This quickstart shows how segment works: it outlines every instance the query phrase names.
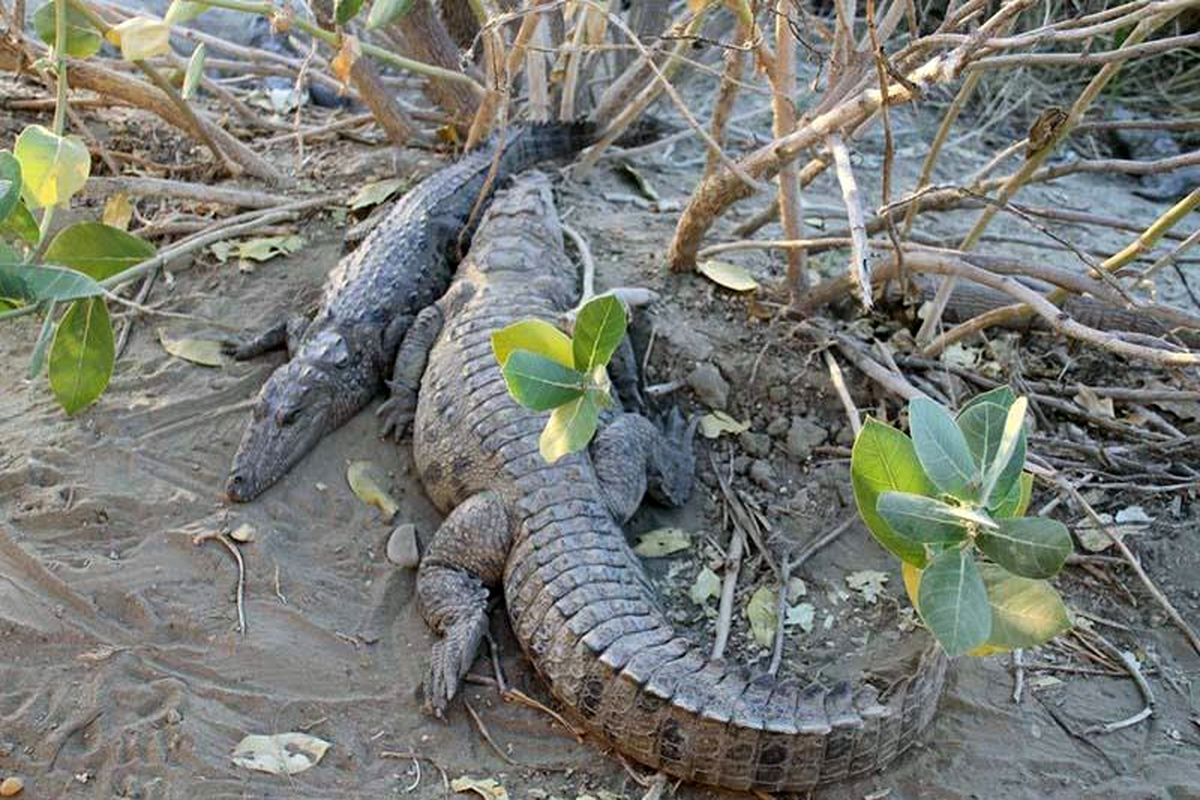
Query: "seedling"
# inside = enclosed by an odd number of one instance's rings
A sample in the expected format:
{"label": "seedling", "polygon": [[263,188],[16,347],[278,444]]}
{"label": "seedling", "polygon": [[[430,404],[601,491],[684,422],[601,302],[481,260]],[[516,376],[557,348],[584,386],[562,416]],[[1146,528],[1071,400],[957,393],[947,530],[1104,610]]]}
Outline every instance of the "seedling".
{"label": "seedling", "polygon": [[492,346],[510,394],[522,406],[538,412],[551,411],[550,417],[539,439],[540,452],[547,461],[553,463],[563,456],[585,448],[595,433],[600,410],[611,404],[607,366],[625,334],[627,322],[623,304],[614,295],[601,295],[587,302],[578,310],[573,336],[569,337],[551,323],[538,319],[525,319],[492,334]]}
{"label": "seedling", "polygon": [[859,513],[877,541],[900,560],[909,596],[923,621],[948,654],[983,654],[1038,645],[1071,627],[1067,609],[1048,580],[1058,573],[1073,547],[1069,532],[1062,523],[1043,517],[1025,517],[1032,488],[1032,475],[1024,471],[1027,444],[1024,420],[1028,402],[1004,386],[973,398],[956,417],[939,404],[925,398],[913,399],[909,406],[910,437],[876,419],[869,419],[856,439],[851,460],[851,478]]}

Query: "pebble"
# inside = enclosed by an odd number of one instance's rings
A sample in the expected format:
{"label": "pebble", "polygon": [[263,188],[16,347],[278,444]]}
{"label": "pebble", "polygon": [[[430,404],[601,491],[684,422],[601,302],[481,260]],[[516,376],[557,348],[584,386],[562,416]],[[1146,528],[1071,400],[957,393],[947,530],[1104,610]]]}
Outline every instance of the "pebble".
{"label": "pebble", "polygon": [[415,525],[411,523],[404,523],[397,526],[389,536],[386,547],[386,556],[389,561],[398,566],[408,568],[416,567],[420,560],[415,529]]}
{"label": "pebble", "polygon": [[739,441],[742,448],[748,455],[756,457],[763,457],[769,455],[771,444],[770,439],[766,434],[756,433],[749,431],[743,431],[739,436]]}
{"label": "pebble", "polygon": [[733,464],[734,472],[737,474],[745,474],[750,466],[751,460],[748,456],[740,455],[735,458]]}
{"label": "pebble", "polygon": [[766,427],[766,433],[770,436],[778,438],[784,436],[787,432],[789,428],[789,422],[787,418],[781,416],[773,419]]}
{"label": "pebble", "polygon": [[790,393],[787,385],[772,385],[768,390],[768,396],[770,401],[774,403],[781,403],[787,400]]}
{"label": "pebble", "polygon": [[828,432],[823,428],[810,420],[800,417],[793,417],[787,436],[787,448],[789,456],[796,462],[804,462],[811,456],[813,448],[824,443],[828,437]]}
{"label": "pebble", "polygon": [[11,775],[0,782],[0,797],[14,797],[21,793],[24,787],[22,779]]}
{"label": "pebble", "polygon": [[749,472],[750,478],[755,484],[764,489],[774,490],[778,484],[778,479],[774,470],[769,462],[762,459],[758,459],[751,464]]}
{"label": "pebble", "polygon": [[715,365],[709,363],[701,363],[688,375],[687,382],[702,403],[710,408],[717,410],[726,410],[728,402],[729,385]]}

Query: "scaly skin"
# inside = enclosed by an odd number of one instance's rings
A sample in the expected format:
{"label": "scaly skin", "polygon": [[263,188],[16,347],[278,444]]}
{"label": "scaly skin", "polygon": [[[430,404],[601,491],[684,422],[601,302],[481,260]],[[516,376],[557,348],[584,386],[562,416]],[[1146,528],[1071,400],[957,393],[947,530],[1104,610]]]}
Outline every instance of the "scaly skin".
{"label": "scaly skin", "polygon": [[547,417],[523,409],[510,398],[489,342],[492,331],[529,315],[551,320],[574,301],[575,275],[563,252],[557,217],[546,184],[524,179],[494,203],[448,294],[424,314],[399,351],[411,381],[420,378],[414,425],[415,458],[428,495],[448,515],[423,560],[418,575],[418,595],[426,620],[438,635],[425,688],[427,704],[439,715],[453,697],[486,630],[488,588],[502,586],[515,635],[552,692],[582,726],[627,757],[680,778],[739,790],[798,791],[882,768],[918,739],[935,712],[948,661],[931,645],[910,673],[881,692],[871,685],[831,687],[752,675],[742,666],[708,657],[706,648],[679,634],[665,615],[620,528],[648,490],[669,502],[681,503],[690,491],[692,476],[691,431],[662,434],[644,417],[625,413],[603,426],[590,450],[547,464],[539,454],[538,439]]}
{"label": "scaly skin", "polygon": [[[275,482],[327,434],[347,421],[381,392],[398,345],[414,316],[448,288],[459,246],[470,241],[469,219],[478,202],[477,217],[487,205],[493,188],[535,163],[573,153],[586,145],[591,137],[585,124],[523,126],[509,132],[493,181],[486,181],[499,142],[492,142],[428,177],[403,197],[354,253],[342,260],[327,277],[319,310],[310,324],[299,318],[288,320],[287,339],[291,360],[277,369],[262,387],[234,459],[226,490],[232,501],[249,501]],[[239,357],[248,357],[283,343],[284,331],[281,325],[240,350]]]}

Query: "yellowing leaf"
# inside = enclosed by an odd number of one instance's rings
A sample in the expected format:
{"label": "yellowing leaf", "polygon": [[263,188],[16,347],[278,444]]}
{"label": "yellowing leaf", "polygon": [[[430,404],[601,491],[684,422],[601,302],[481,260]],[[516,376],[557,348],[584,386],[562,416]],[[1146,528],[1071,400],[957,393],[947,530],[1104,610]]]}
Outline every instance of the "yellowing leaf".
{"label": "yellowing leaf", "polygon": [[590,389],[578,397],[554,409],[539,439],[539,452],[548,463],[553,463],[563,456],[583,449],[591,439],[596,429],[599,414],[598,393]]}
{"label": "yellowing leaf", "polygon": [[125,60],[132,61],[139,61],[166,54],[170,50],[169,41],[170,26],[162,20],[139,16],[124,21],[110,30],[109,39],[115,38]]}
{"label": "yellowing leaf", "polygon": [[474,793],[484,800],[508,800],[509,796],[505,788],[494,779],[478,779],[467,776],[454,779],[451,783],[451,789],[457,793]]}
{"label": "yellowing leaf", "polygon": [[35,208],[64,204],[83,187],[89,177],[91,161],[87,148],[78,136],[60,137],[42,125],[30,125],[18,136],[13,153],[20,164],[23,182],[22,191],[27,203]]}
{"label": "yellowing leaf", "polygon": [[280,255],[285,255],[298,251],[304,244],[304,239],[298,235],[280,235],[253,239],[245,241],[239,246],[238,251],[241,258],[257,261],[265,261]]}
{"label": "yellowing leaf", "polygon": [[91,404],[100,396],[110,379],[115,358],[115,343],[109,315],[103,297],[93,297],[74,301],[57,327],[48,357],[49,367],[49,379],[52,390],[67,414],[72,415]]}
{"label": "yellowing leaf", "polygon": [[739,434],[749,429],[750,425],[748,422],[740,422],[723,411],[713,411],[701,417],[699,424],[699,431],[707,438],[714,439],[725,433]]}
{"label": "yellowing leaf", "polygon": [[384,487],[386,481],[375,464],[368,461],[354,461],[349,464],[347,472],[347,480],[350,487],[357,497],[367,504],[376,506],[382,513],[386,521],[390,521],[395,515],[399,506]]}
{"label": "yellowing leaf", "polygon": [[696,605],[705,605],[708,599],[720,595],[722,583],[720,579],[711,569],[706,566],[698,574],[689,591],[689,596]]}
{"label": "yellowing leaf", "polygon": [[697,269],[702,274],[722,287],[739,292],[751,291],[758,288],[759,284],[743,267],[727,262],[715,260],[709,260],[700,263]]}
{"label": "yellowing leaf", "polygon": [[188,62],[181,91],[181,97],[186,100],[192,97],[203,76],[203,71],[207,52],[205,43],[200,43],[193,52]]}
{"label": "yellowing leaf", "polygon": [[563,332],[545,320],[531,318],[519,321],[493,333],[491,339],[493,351],[497,361],[501,366],[505,365],[510,355],[516,350],[526,350],[546,357],[566,367],[574,367],[574,358],[571,339]]}
{"label": "yellowing leaf", "polygon": [[211,340],[188,338],[173,338],[163,330],[159,329],[158,334],[161,345],[170,355],[202,366],[221,367],[227,363],[227,357],[222,350],[221,343]]}
{"label": "yellowing leaf", "polygon": [[745,613],[750,623],[752,636],[757,643],[764,647],[771,647],[774,642],[777,622],[777,604],[776,591],[769,587],[764,586],[757,589],[746,606]]}
{"label": "yellowing leaf", "polygon": [[677,528],[663,528],[648,532],[640,536],[637,544],[634,548],[634,552],[643,557],[650,558],[663,557],[688,548],[691,543],[690,536],[687,532]]}
{"label": "yellowing leaf", "polygon": [[128,195],[123,192],[118,192],[107,199],[104,206],[101,219],[104,224],[123,231],[127,231],[133,215],[133,206],[129,199]]}
{"label": "yellowing leaf", "polygon": [[231,760],[239,766],[276,775],[291,775],[305,771],[318,763],[330,746],[329,742],[304,733],[290,732],[271,735],[247,735],[239,743],[231,755]]}
{"label": "yellowing leaf", "polygon": [[358,39],[352,35],[343,34],[340,48],[335,56],[330,62],[330,66],[336,78],[347,88],[349,87],[351,70],[360,55],[360,45]]}
{"label": "yellowing leaf", "polygon": [[392,178],[365,184],[348,203],[350,209],[355,210],[366,207],[377,205],[385,201],[406,185],[407,181],[402,178]]}
{"label": "yellowing leaf", "polygon": [[[102,45],[102,39],[100,33],[90,22],[85,15],[72,7],[67,6],[65,40],[63,51],[66,55],[79,58],[86,58],[98,52]],[[57,20],[55,0],[49,0],[32,15],[34,28],[40,39],[53,48],[56,43],[56,26]]]}

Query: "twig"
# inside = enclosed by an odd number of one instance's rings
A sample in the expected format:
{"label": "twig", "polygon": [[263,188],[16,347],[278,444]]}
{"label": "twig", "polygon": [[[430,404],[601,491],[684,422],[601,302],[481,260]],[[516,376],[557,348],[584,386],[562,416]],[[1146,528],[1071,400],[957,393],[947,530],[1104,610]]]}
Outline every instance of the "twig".
{"label": "twig", "polygon": [[218,531],[204,531],[192,537],[192,545],[200,545],[206,541],[213,540],[219,542],[233,555],[238,567],[238,577],[236,593],[236,604],[238,620],[238,632],[244,636],[247,629],[244,608],[245,567],[242,557],[236,545],[222,533]]}
{"label": "twig", "polygon": [[1153,692],[1142,672],[1139,663],[1132,653],[1118,648],[1097,632],[1091,630],[1089,634],[1105,650],[1118,659],[1121,665],[1134,681],[1144,701],[1144,706],[1140,711],[1122,720],[1094,725],[1084,731],[1089,734],[1108,734],[1131,727],[1151,717],[1154,711],[1155,699]]}
{"label": "twig", "polygon": [[482,719],[469,702],[464,699],[463,703],[481,735],[493,750],[499,755],[502,760],[511,765],[520,766],[520,763],[512,758],[496,743]]}
{"label": "twig", "polygon": [[1108,537],[1127,564],[1132,568],[1143,585],[1168,616],[1183,633],[1195,651],[1200,654],[1200,638],[1151,579],[1120,536],[1116,535],[1109,524],[1103,522],[1092,507],[1072,484],[1055,471],[1051,473],[1051,479],[1071,496],[1074,501],[1082,508],[1096,529],[1100,530]]}
{"label": "twig", "polygon": [[1021,704],[1025,680],[1025,665],[1023,661],[1023,650],[1020,648],[1015,648],[1012,652],[1012,662],[1014,674],[1014,686],[1012,697],[1013,702],[1017,704]]}
{"label": "twig", "polygon": [[791,570],[791,566],[787,553],[781,555],[780,566],[779,586],[776,601],[776,623],[771,660],[768,669],[768,674],[772,676],[777,675],[782,660],[784,649],[786,613],[788,606],[788,586]]}
{"label": "twig", "polygon": [[826,546],[834,541],[852,526],[857,519],[857,515],[852,515],[840,523],[834,528],[806,546],[796,557],[793,568],[797,569],[805,563],[814,555]]}
{"label": "twig", "polygon": [[831,381],[842,404],[853,433],[856,438],[861,430],[861,421],[860,414],[847,389],[841,369],[832,355],[826,348],[823,353]]}
{"label": "twig", "polygon": [[[788,0],[777,0],[775,11],[776,56],[771,75],[773,120],[772,132],[775,137],[784,137],[795,129],[797,116],[794,100],[796,93],[796,40],[788,13]],[[777,177],[778,186],[777,201],[784,235],[790,239],[803,238],[803,218],[800,193],[800,175],[795,162],[789,162],[782,166]],[[806,250],[800,249],[787,251],[787,287],[792,305],[798,304],[808,286]]]}
{"label": "twig", "polygon": [[867,239],[861,202],[856,181],[851,168],[848,150],[841,136],[834,134],[827,139],[834,159],[835,170],[845,203],[851,241],[851,258],[849,266],[849,273],[858,292],[860,301],[864,309],[869,311],[872,307],[871,288],[871,267],[867,246]]}
{"label": "twig", "polygon": [[517,689],[510,687],[502,691],[502,698],[507,702],[514,702],[545,714],[553,719],[581,743],[584,739],[584,731],[573,725],[560,714],[534,698]]}
{"label": "twig", "polygon": [[286,198],[279,195],[233,188],[166,179],[139,177],[116,176],[112,177],[92,177],[82,190],[85,195],[104,195],[120,192],[135,196],[165,197],[188,200],[204,203],[216,203],[252,209],[277,207],[286,202]]}
{"label": "twig", "polygon": [[445,792],[449,793],[450,789],[450,782],[446,770],[435,760],[422,754],[412,751],[391,751],[385,750],[380,752],[380,757],[385,758],[392,758],[410,760],[423,760],[429,763],[436,768],[441,775]]}
{"label": "twig", "polygon": [[[718,610],[718,615],[714,641],[710,657],[715,660],[723,657],[727,646],[732,622],[734,599],[745,546],[745,533],[735,519],[729,547],[726,554],[724,575]],[[710,453],[710,461],[719,481],[724,487],[728,482]]]}
{"label": "twig", "polygon": [[581,283],[582,289],[580,301],[581,306],[595,295],[595,262],[587,241],[575,228],[563,222],[561,226],[562,230],[571,240],[579,254],[582,265],[582,276]]}

